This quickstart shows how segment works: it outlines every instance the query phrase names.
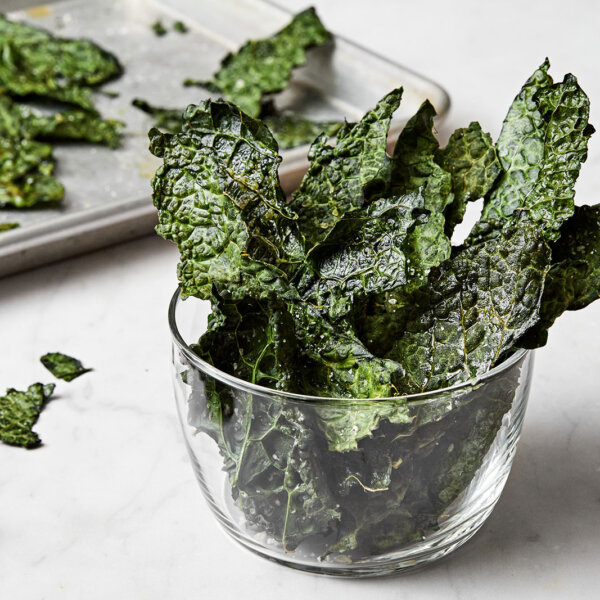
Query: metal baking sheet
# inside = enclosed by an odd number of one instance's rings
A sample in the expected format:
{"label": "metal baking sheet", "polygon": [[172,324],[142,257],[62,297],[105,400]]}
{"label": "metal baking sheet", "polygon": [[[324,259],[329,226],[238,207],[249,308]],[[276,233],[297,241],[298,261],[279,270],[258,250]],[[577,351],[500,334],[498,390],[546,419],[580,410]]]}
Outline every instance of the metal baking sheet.
{"label": "metal baking sheet", "polygon": [[[160,106],[181,107],[209,97],[201,88],[184,88],[181,82],[188,77],[207,79],[217,69],[223,56],[249,39],[271,35],[291,19],[288,11],[267,0],[123,0],[116,2],[101,0],[65,0],[9,13],[9,17],[43,27],[61,36],[90,38],[114,53],[125,68],[123,76],[105,85],[103,89],[119,93],[114,99],[96,92],[96,105],[104,117],[123,120],[126,125],[121,147],[115,150],[89,144],[64,143],[55,145],[56,175],[66,188],[64,202],[59,208],[34,210],[0,209],[0,222],[19,221],[21,228],[0,233],[0,276],[5,275],[150,233],[157,219],[150,197],[150,180],[159,162],[149,153],[147,135],[153,119],[130,105],[133,98],[140,97]],[[450,107],[446,91],[431,81],[336,35],[333,43],[310,52],[307,64],[294,72],[290,87],[276,98],[277,105],[314,118],[357,119],[381,97],[394,87],[404,86],[404,99],[391,126],[390,143],[394,140],[406,120],[427,97],[442,117]],[[282,152],[281,181],[287,192],[294,188],[307,168],[307,145]],[[170,33],[157,38],[150,26],[160,18]],[[178,33],[170,28],[175,20],[182,20],[190,28],[187,34]],[[335,22],[325,24],[335,30]]]}

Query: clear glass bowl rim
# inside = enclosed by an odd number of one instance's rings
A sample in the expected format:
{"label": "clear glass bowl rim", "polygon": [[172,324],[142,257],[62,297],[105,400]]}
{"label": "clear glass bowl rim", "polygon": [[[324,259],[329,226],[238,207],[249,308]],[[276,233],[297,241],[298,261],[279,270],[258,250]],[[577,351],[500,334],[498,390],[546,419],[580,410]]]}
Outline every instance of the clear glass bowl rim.
{"label": "clear glass bowl rim", "polygon": [[298,402],[355,402],[378,402],[403,400],[410,403],[413,407],[447,399],[446,394],[450,392],[472,389],[490,379],[507,371],[532,350],[519,349],[507,359],[482,375],[464,382],[443,388],[409,395],[375,398],[347,398],[304,395],[291,392],[276,390],[245,381],[220,370],[198,357],[185,341],[178,328],[176,314],[178,304],[184,301],[181,297],[181,287],[179,286],[173,295],[169,304],[168,315],[169,326],[175,343],[179,349],[194,366],[207,375],[229,386],[246,392],[253,393],[280,400],[284,398]]}

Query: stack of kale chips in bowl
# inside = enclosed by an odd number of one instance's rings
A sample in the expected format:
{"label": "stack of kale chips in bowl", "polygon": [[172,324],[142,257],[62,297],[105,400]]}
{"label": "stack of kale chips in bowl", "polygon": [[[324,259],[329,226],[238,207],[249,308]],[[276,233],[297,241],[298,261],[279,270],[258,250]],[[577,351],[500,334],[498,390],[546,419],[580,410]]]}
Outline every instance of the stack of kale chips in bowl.
{"label": "stack of kale chips in bowl", "polygon": [[[186,439],[203,491],[227,532],[255,551],[298,568],[354,576],[380,574],[424,564],[451,551],[472,536],[492,510],[510,469],[528,395],[532,348],[545,344],[547,329],[563,311],[582,308],[597,297],[600,283],[600,206],[574,207],[574,187],[593,129],[588,123],[589,102],[573,75],[553,84],[546,61],[527,81],[510,108],[496,145],[476,122],[454,132],[445,148],[440,148],[433,132],[434,108],[426,101],[401,132],[391,157],[386,151],[388,125],[403,96],[401,89],[393,90],[357,123],[345,124],[332,141],[323,133],[309,150],[310,167],[299,188],[287,202],[278,180],[279,148],[265,125],[224,100],[188,107],[181,132],[173,135],[150,130],[151,151],[164,160],[152,183],[159,215],[158,233],[180,247],[180,295],[211,302],[209,320],[200,331],[187,316],[203,303],[173,300],[170,317],[175,339],[175,386]],[[461,246],[449,242],[470,201],[485,198],[481,218]]]}

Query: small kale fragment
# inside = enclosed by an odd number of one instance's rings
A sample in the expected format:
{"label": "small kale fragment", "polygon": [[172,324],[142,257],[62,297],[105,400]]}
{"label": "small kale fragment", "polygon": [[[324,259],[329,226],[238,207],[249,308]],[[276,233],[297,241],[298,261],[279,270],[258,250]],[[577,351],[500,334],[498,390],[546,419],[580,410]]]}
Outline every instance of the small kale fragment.
{"label": "small kale fragment", "polygon": [[236,107],[228,103],[208,101],[198,106],[190,106],[185,113],[182,132],[176,135],[164,134],[152,128],[150,151],[164,160],[153,180],[153,200],[159,211],[158,234],[178,244],[181,254],[179,277],[184,294],[211,299],[213,284],[223,295],[259,299],[269,297],[290,298],[296,295],[288,282],[287,270],[289,266],[302,260],[304,253],[296,225],[296,217],[286,204],[277,171],[281,159],[277,153],[277,144],[265,126],[259,121],[246,116]]}
{"label": "small kale fragment", "polygon": [[104,144],[115,149],[120,143],[120,131],[124,124],[119,121],[105,120],[93,113],[79,109],[74,109],[47,114],[32,109],[28,106],[11,101],[8,96],[0,96],[0,136],[6,136],[42,140],[79,140]]}
{"label": "small kale fragment", "polygon": [[184,22],[178,20],[174,22],[173,26],[173,30],[177,31],[179,33],[184,34],[188,32],[189,30],[187,26],[186,26]]}
{"label": "small kale fragment", "polygon": [[19,223],[15,222],[9,222],[7,223],[0,223],[0,232],[11,230],[20,227]]}
{"label": "small kale fragment", "polygon": [[159,19],[153,23],[151,28],[156,35],[160,37],[165,35],[167,34],[167,30]]}
{"label": "small kale fragment", "polygon": [[316,121],[296,115],[276,113],[271,115],[263,117],[263,121],[270,130],[277,141],[280,148],[285,149],[289,149],[311,143],[322,133],[329,137],[335,136],[343,125],[343,123],[338,121]]}
{"label": "small kale fragment", "polygon": [[57,378],[69,382],[85,373],[89,372],[93,369],[88,368],[84,368],[82,364],[79,360],[61,353],[48,353],[40,358],[41,363]]}
{"label": "small kale fragment", "polygon": [[547,277],[541,302],[539,323],[521,338],[520,344],[530,348],[541,346],[546,343],[548,330],[557,318],[566,310],[580,310],[600,297],[600,205],[575,207],[575,214],[560,228],[560,238],[552,244],[552,265]]}
{"label": "small kale fragment", "polygon": [[44,206],[54,206],[62,200],[64,193],[64,188],[52,175],[54,167],[51,146],[32,140],[0,136],[0,207],[11,206],[17,208],[24,208]]}
{"label": "small kale fragment", "polygon": [[451,136],[446,147],[436,152],[436,160],[451,176],[452,184],[453,200],[446,210],[445,216],[446,224],[446,235],[451,236],[456,224],[460,223],[464,216],[467,202],[472,201],[485,197],[490,191],[502,169],[496,155],[496,151],[490,135],[482,131],[481,127],[478,122],[473,122],[466,128],[457,129]]}
{"label": "small kale fragment", "polygon": [[154,117],[156,127],[168,133],[177,133],[182,129],[184,109],[175,109],[159,107],[150,104],[146,101],[136,97],[132,102],[133,106]]}
{"label": "small kale fragment", "polygon": [[18,391],[12,388],[7,390],[5,395],[0,398],[0,441],[10,445],[20,446],[26,448],[33,448],[41,444],[41,438],[31,429],[37,421],[42,410],[54,391],[54,384],[47,384],[35,383],[30,386],[26,392]]}
{"label": "small kale fragment", "polygon": [[76,105],[88,110],[93,110],[91,88],[120,75],[122,68],[116,57],[88,40],[59,38],[41,29],[9,20],[0,14],[0,90],[12,96],[21,97],[35,96]]}
{"label": "small kale fragment", "polygon": [[307,49],[322,44],[330,38],[331,34],[325,29],[312,7],[297,14],[287,26],[270,38],[246,42],[237,52],[228,54],[222,61],[220,68],[209,81],[185,80],[184,85],[198,85],[221,95],[227,100],[237,105],[249,116],[256,117],[260,116],[262,99],[266,95],[283,90],[286,86],[293,68],[305,63]]}

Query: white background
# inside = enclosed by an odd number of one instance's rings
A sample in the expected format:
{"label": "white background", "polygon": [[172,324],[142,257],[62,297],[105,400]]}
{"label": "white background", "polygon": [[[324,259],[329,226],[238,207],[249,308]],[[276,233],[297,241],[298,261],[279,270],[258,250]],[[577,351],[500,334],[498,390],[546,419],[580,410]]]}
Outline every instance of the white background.
{"label": "white background", "polygon": [[[260,559],[229,542],[212,517],[194,480],[176,420],[169,375],[169,335],[166,318],[167,303],[175,285],[176,250],[163,240],[150,237],[0,281],[0,389],[51,380],[37,360],[44,352],[58,350],[80,357],[96,370],[69,384],[59,382],[57,395],[36,425],[46,445],[37,451],[0,446],[0,599],[76,599],[262,598],[386,598],[418,600],[436,598],[597,598],[600,575],[600,304],[564,316],[552,329],[548,346],[537,353],[532,395],[514,468],[496,509],[483,529],[465,548],[428,569],[405,577],[363,581],[341,581],[299,573]],[[599,5],[592,1],[459,1],[314,0],[320,15],[330,29],[436,80],[447,88],[454,104],[439,137],[476,119],[495,136],[511,99],[534,68],[549,55],[555,79],[572,70],[592,100],[592,121],[600,124]],[[589,158],[582,171],[577,198],[578,204],[600,202],[600,134],[591,141]],[[281,2],[295,11],[307,5],[303,0]]]}

